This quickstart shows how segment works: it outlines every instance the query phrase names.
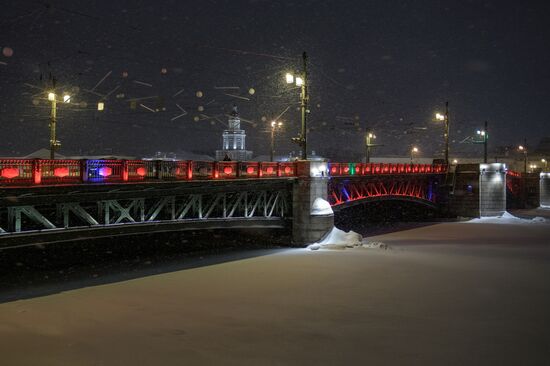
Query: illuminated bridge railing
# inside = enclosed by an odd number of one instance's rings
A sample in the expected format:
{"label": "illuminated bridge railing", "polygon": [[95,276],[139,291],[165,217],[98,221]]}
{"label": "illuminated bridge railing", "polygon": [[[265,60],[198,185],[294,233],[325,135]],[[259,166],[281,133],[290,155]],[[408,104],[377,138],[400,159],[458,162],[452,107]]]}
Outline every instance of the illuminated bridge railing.
{"label": "illuminated bridge railing", "polygon": [[402,164],[380,163],[329,163],[329,176],[350,176],[359,175],[402,174],[424,174],[445,173],[447,170],[447,166],[440,164]]}
{"label": "illuminated bridge railing", "polygon": [[[34,159],[0,159],[0,186],[64,185],[68,184],[105,183],[119,183],[149,181],[178,181],[199,180],[254,179],[286,177],[298,177],[298,171],[297,162],[282,162],[188,161],[138,160],[72,160],[68,159],[58,160]],[[329,176],[335,177],[381,175],[426,174],[434,174],[445,173],[447,169],[445,165],[365,163],[328,163],[325,170]]]}

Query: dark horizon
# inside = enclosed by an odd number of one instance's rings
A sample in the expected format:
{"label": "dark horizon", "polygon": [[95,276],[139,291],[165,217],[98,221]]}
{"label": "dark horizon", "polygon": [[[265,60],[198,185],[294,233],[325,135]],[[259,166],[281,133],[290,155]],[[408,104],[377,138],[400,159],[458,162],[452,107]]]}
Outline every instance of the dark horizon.
{"label": "dark horizon", "polygon": [[[253,1],[201,1],[199,7],[189,2],[120,1],[93,6],[90,2],[67,1],[15,3],[5,4],[0,20],[3,29],[0,46],[13,50],[13,55],[0,54],[2,82],[0,89],[0,132],[4,137],[0,155],[24,155],[48,146],[48,104],[43,93],[27,84],[45,88],[50,74],[69,90],[80,107],[59,107],[58,136],[62,143],[60,154],[87,152],[141,155],[162,151],[213,151],[221,147],[222,122],[205,118],[215,116],[223,122],[233,103],[238,104],[247,134],[247,147],[257,155],[268,154],[269,142],[266,130],[269,121],[291,106],[282,118],[286,126],[278,141],[279,151],[299,150],[290,140],[299,131],[298,92],[287,87],[283,79],[285,71],[299,69],[301,52],[307,51],[311,59],[310,150],[343,149],[362,155],[364,127],[374,128],[382,145],[375,153],[407,155],[410,144],[419,144],[424,155],[441,155],[443,150],[442,126],[433,120],[434,113],[443,111],[445,101],[450,101],[451,125],[451,153],[478,151],[480,146],[459,143],[489,121],[490,147],[521,144],[526,137],[531,150],[546,133],[544,129],[549,77],[550,50],[544,45],[550,34],[546,20],[550,10],[547,4],[487,1],[482,4],[473,1],[447,2],[426,1],[413,7],[405,1],[367,4],[357,1],[340,2],[312,1],[276,3]],[[107,73],[112,72],[94,91],[103,95],[110,93],[103,113],[92,110],[100,96],[89,92]],[[127,99],[158,95],[155,99],[133,109]],[[189,114],[172,120],[181,113],[176,103]],[[160,109],[155,114],[144,107]]]}

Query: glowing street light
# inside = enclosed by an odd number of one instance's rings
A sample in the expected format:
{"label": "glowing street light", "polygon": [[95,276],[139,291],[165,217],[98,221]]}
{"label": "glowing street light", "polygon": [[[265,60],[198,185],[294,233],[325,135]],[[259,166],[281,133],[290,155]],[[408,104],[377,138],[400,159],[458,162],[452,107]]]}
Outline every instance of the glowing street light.
{"label": "glowing street light", "polygon": [[410,154],[411,165],[413,162],[413,160],[417,152],[418,154],[419,150],[416,146],[413,146],[411,149],[411,156]]}
{"label": "glowing street light", "polygon": [[286,80],[287,84],[291,84],[294,83],[294,76],[292,74],[288,73],[286,73]]}
{"label": "glowing street light", "polygon": [[439,121],[444,121],[445,125],[445,131],[444,135],[445,141],[445,162],[448,166],[449,160],[449,126],[450,122],[449,119],[448,100],[445,105],[446,105],[446,107],[445,114],[436,113],[435,118]]}
{"label": "glowing street light", "polygon": [[484,147],[484,162],[486,165],[487,161],[487,154],[488,134],[488,123],[489,122],[485,121],[484,128],[484,130],[478,130],[476,131],[477,135],[481,138],[481,141],[474,141],[478,143],[483,143]]}
{"label": "glowing street light", "polygon": [[524,144],[518,146],[518,151],[524,154],[524,173],[527,173],[527,162],[528,158],[527,151],[527,143],[525,138],[524,140]]}
{"label": "glowing street light", "polygon": [[542,162],[544,165],[544,169],[546,172],[548,165],[548,163],[546,159],[542,158],[541,160],[541,164]]}
{"label": "glowing street light", "polygon": [[[47,97],[51,103],[50,122],[49,126],[50,128],[50,159],[55,159],[55,150],[61,146],[60,142],[56,139],[56,131],[57,109],[57,96],[54,91],[49,91]],[[71,96],[68,94],[64,94],[62,100],[66,103],[70,103]]]}
{"label": "glowing street light", "polygon": [[365,148],[366,146],[365,161],[366,163],[370,163],[370,159],[371,147],[378,146],[378,145],[371,142],[376,139],[376,135],[370,131],[368,131],[365,136]]}
{"label": "glowing street light", "polygon": [[105,107],[105,106],[104,102],[98,102],[97,106],[97,110],[99,111],[103,111]]}
{"label": "glowing street light", "polygon": [[281,122],[272,121],[271,124],[271,142],[270,157],[270,161],[273,162],[274,160],[274,153],[275,149],[274,142],[275,133],[276,129],[281,129],[283,125],[283,123]]}
{"label": "glowing street light", "polygon": [[301,88],[300,98],[301,116],[301,132],[299,136],[291,139],[301,147],[302,153],[302,160],[307,160],[307,113],[309,113],[308,106],[309,97],[308,92],[308,80],[307,57],[306,51],[302,53],[303,66],[303,70],[301,75],[293,75],[288,72],[285,76],[287,84],[295,83],[295,85]]}
{"label": "glowing street light", "polygon": [[458,160],[457,159],[453,159],[452,163],[455,165],[458,164]]}

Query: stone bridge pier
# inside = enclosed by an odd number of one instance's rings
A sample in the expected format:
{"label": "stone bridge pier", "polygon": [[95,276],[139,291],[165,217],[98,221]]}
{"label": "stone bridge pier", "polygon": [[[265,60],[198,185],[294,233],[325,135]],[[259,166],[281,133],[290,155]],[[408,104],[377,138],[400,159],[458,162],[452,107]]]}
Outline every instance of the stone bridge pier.
{"label": "stone bridge pier", "polygon": [[546,172],[541,172],[543,173],[540,173],[540,205],[543,206],[550,206],[550,173]]}
{"label": "stone bridge pier", "polygon": [[324,237],[334,227],[334,214],[327,200],[329,175],[328,174],[328,166],[326,162],[310,161],[299,161],[297,167],[298,179],[294,182],[292,196],[293,213],[292,228],[292,235],[293,245],[300,246],[318,241]]}
{"label": "stone bridge pier", "polygon": [[452,188],[449,194],[449,213],[456,216],[475,217],[500,216],[506,212],[507,206],[507,183],[506,168],[505,164],[499,163],[493,163],[489,164],[463,164],[457,165],[452,176]]}

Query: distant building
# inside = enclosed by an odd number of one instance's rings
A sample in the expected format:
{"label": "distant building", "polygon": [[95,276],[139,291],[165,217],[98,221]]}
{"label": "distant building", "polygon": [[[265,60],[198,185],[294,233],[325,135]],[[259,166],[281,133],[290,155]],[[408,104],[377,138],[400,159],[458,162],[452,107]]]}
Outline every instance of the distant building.
{"label": "distant building", "polygon": [[224,130],[223,134],[222,149],[220,150],[216,150],[216,160],[220,161],[229,159],[231,160],[244,161],[251,160],[252,156],[252,151],[246,150],[245,143],[246,134],[244,130],[241,129],[239,116],[236,105],[234,106],[228,120],[228,129]]}

